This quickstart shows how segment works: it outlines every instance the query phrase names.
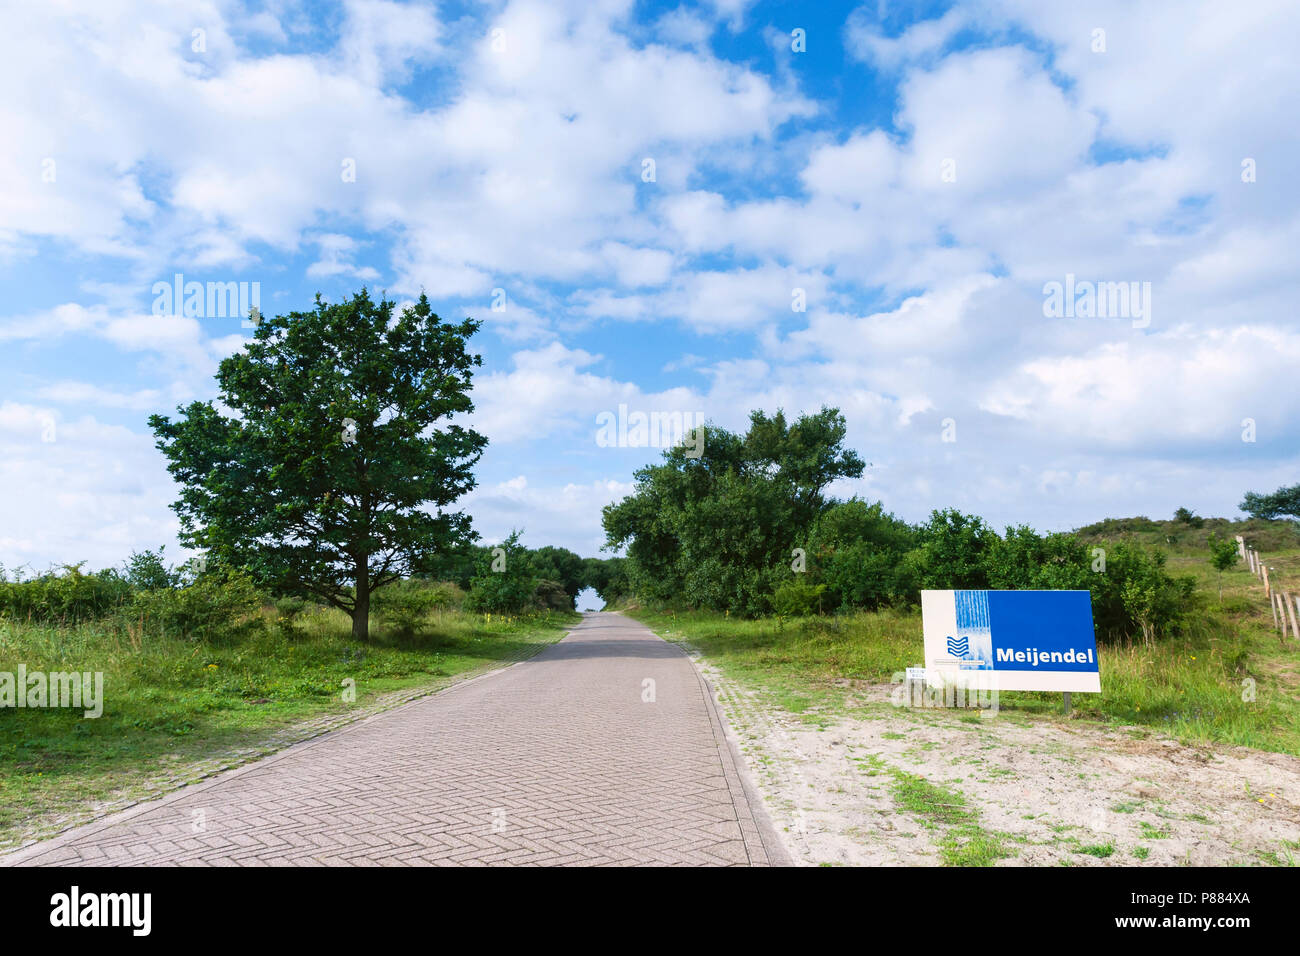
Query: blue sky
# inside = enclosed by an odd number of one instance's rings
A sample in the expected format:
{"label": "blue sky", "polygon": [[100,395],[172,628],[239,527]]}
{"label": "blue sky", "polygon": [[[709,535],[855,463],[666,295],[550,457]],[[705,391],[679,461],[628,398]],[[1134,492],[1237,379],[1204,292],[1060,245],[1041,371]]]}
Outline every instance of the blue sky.
{"label": "blue sky", "polygon": [[[248,335],[235,316],[154,315],[155,282],[257,283],[264,313],[306,308],[317,292],[334,301],[365,284],[403,302],[425,289],[442,315],[483,319],[474,424],[492,440],[467,506],[489,541],[523,527],[526,541],[598,553],[600,505],[629,493],[632,471],[659,451],[598,444],[596,417],[608,411],[686,412],[741,429],[750,409],[841,407],[854,445],[873,467],[835,491],[878,499],[911,521],[947,505],[1049,530],[1137,512],[1234,514],[1242,493],[1297,481],[1300,342],[1294,312],[1300,195],[1295,179],[1300,72],[1288,40],[1300,31],[1295,5],[959,3],[614,2],[342,3],[105,0],[10,9],[1,36],[0,285],[0,565],[117,564],[131,549],[174,543],[173,489],[144,422],[149,414],[214,394],[212,372]],[[1140,293],[1118,316],[1045,316],[1044,286],[1071,277]]]}

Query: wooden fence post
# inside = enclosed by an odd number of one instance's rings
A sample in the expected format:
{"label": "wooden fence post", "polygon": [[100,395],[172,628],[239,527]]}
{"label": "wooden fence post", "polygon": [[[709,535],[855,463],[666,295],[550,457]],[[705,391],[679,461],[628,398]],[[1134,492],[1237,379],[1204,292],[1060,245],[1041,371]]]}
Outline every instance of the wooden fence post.
{"label": "wooden fence post", "polygon": [[1284,591],[1282,594],[1283,602],[1290,620],[1291,626],[1291,634],[1294,639],[1300,640],[1300,626],[1297,625],[1297,619],[1295,611],[1295,603],[1294,598],[1290,593]]}

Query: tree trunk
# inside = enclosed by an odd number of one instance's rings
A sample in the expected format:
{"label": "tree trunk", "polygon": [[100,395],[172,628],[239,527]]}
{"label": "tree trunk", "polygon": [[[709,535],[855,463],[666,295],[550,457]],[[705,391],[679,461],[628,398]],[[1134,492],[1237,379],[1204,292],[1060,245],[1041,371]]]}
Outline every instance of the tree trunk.
{"label": "tree trunk", "polygon": [[352,639],[364,643],[368,642],[370,590],[368,575],[368,566],[363,562],[359,562],[356,570],[355,605],[352,616]]}

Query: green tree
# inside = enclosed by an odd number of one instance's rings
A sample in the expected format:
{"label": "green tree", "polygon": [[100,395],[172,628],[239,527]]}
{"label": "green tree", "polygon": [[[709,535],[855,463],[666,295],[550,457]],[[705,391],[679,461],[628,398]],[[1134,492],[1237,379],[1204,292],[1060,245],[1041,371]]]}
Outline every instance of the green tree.
{"label": "green tree", "polygon": [[1219,537],[1216,532],[1210,531],[1208,538],[1208,543],[1211,563],[1218,573],[1219,583],[1219,599],[1222,603],[1222,572],[1235,565],[1239,558],[1238,545],[1233,541]]}
{"label": "green tree", "polygon": [[629,587],[626,566],[626,559],[617,557],[605,558],[583,558],[582,586],[594,589],[605,604],[612,604],[628,593]]}
{"label": "green tree", "polygon": [[177,582],[177,574],[167,566],[164,560],[164,546],[160,546],[156,552],[148,549],[138,552],[133,551],[126,562],[125,578],[134,590],[154,590],[174,587]]}
{"label": "green tree", "polygon": [[498,546],[483,549],[465,604],[467,610],[482,612],[520,612],[532,606],[538,580],[527,549],[519,543],[520,534],[516,529]]}
{"label": "green tree", "polygon": [[1239,508],[1255,518],[1269,520],[1287,516],[1300,519],[1300,484],[1281,488],[1271,494],[1259,494],[1252,492],[1247,492]]}
{"label": "green tree", "polygon": [[865,465],[855,452],[844,447],[846,424],[838,410],[826,408],[788,423],[783,411],[769,417],[759,410],[751,413],[750,428],[742,437],[713,426],[704,426],[701,452],[679,446],[666,451],[662,462],[636,471],[636,493],[602,512],[608,549],[627,547],[629,587],[640,596],[659,601],[680,601],[692,606],[752,615],[765,611],[777,582],[788,577],[793,549],[807,547],[810,528],[828,504],[824,496],[827,486],[836,479],[860,476]]}
{"label": "green tree", "polygon": [[486,445],[486,438],[447,419],[471,411],[471,372],[482,360],[466,348],[478,322],[445,323],[433,312],[425,296],[396,316],[393,301],[373,301],[364,289],[349,300],[332,306],[317,296],[314,310],[261,320],[248,347],[221,362],[217,375],[221,403],[235,414],[223,414],[211,401],[191,403],[176,422],[158,414],[149,418],[159,446],[182,490],[173,508],[181,519],[182,541],[230,566],[247,568],[259,583],[281,592],[313,594],[350,614],[354,639],[368,640],[370,596],[374,590],[426,567],[473,536],[466,514],[445,510],[475,485],[471,469]]}
{"label": "green tree", "polygon": [[584,586],[584,561],[578,554],[563,548],[552,546],[544,546],[530,552],[530,560],[538,577],[545,580],[559,582],[573,603]]}

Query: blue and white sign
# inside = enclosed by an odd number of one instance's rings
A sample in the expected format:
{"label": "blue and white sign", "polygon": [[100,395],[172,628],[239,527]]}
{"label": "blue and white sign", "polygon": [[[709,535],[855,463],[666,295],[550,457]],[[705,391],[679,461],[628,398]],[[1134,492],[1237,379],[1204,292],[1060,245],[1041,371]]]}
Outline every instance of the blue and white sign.
{"label": "blue and white sign", "polygon": [[1100,693],[1100,681],[1089,591],[1029,590],[1016,591],[922,590],[922,605],[926,669],[943,679],[980,684],[1001,690],[1032,690]]}

